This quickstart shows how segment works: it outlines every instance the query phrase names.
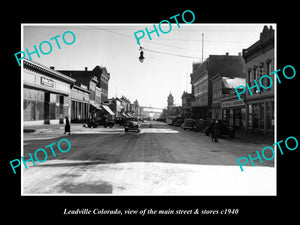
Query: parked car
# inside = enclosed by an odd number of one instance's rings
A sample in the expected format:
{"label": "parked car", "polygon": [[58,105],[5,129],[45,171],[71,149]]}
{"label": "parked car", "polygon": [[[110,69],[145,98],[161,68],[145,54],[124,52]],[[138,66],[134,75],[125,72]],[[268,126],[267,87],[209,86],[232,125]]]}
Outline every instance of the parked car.
{"label": "parked car", "polygon": [[157,118],[156,121],[162,122],[166,123],[166,119],[164,118]]}
{"label": "parked car", "polygon": [[202,119],[197,119],[195,120],[194,131],[199,132],[204,132],[207,127],[211,124],[211,120],[209,119],[206,120]]}
{"label": "parked car", "polygon": [[87,127],[92,128],[90,127],[95,128],[99,127],[97,126],[102,126],[102,124],[105,128],[108,127],[112,128],[114,126],[115,122],[112,118],[102,117],[101,118],[97,118],[89,120],[87,123]]}
{"label": "parked car", "polygon": [[126,121],[126,118],[120,117],[116,117],[116,122],[114,123],[121,125],[119,126],[123,126],[125,121]]}
{"label": "parked car", "polygon": [[181,126],[182,129],[186,130],[187,129],[194,130],[195,126],[195,120],[191,119],[186,119],[182,125]]}
{"label": "parked car", "polygon": [[180,126],[184,123],[184,119],[182,118],[177,118],[174,120],[174,124],[172,125],[176,126]]}
{"label": "parked car", "polygon": [[[176,121],[179,120],[180,120],[180,123],[179,121],[180,125],[179,126],[181,126],[181,125],[184,121],[184,118],[180,116],[176,116],[172,121],[173,122],[169,125],[175,126]],[[181,121],[182,119],[183,121],[182,123]]]}
{"label": "parked car", "polygon": [[127,132],[130,130],[135,130],[137,132],[141,131],[140,130],[140,124],[138,120],[138,118],[134,117],[130,117],[132,118],[126,118],[126,119],[124,123],[124,131]]}
{"label": "parked car", "polygon": [[172,125],[172,124],[176,118],[176,116],[169,116],[166,120],[166,122],[168,125]]}
{"label": "parked car", "polygon": [[[234,137],[235,133],[235,132],[234,128],[229,125],[226,121],[222,120],[218,120],[218,121],[220,128],[220,136],[224,135],[228,135],[230,137]],[[205,132],[205,133],[208,137],[212,132],[212,122],[210,125],[206,127]]]}

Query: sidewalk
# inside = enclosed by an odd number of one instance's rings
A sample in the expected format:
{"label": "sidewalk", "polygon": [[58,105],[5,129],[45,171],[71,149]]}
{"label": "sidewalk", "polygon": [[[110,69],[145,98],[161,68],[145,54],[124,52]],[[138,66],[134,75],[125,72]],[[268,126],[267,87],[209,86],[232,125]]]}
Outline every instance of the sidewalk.
{"label": "sidewalk", "polygon": [[255,133],[251,131],[237,130],[235,130],[235,138],[248,142],[259,144],[264,144],[272,146],[275,141],[274,139],[274,135],[266,135]]}
{"label": "sidewalk", "polygon": [[[68,135],[64,133],[65,124],[54,124],[46,125],[48,124],[44,124],[42,125],[28,126],[24,126],[23,129],[23,140],[25,141],[29,140],[44,139],[51,139],[60,137]],[[83,130],[84,130],[83,124],[71,124],[71,133],[75,131],[75,132],[79,132]]]}
{"label": "sidewalk", "polygon": [[[53,124],[47,125],[49,124],[45,124],[41,125],[29,126],[24,126],[23,128],[23,132],[26,133],[55,133],[60,132],[64,133],[64,130],[65,124]],[[85,123],[78,123],[74,124],[71,124],[71,132],[76,130],[80,130],[84,129],[83,124]]]}
{"label": "sidewalk", "polygon": [[[45,139],[51,139],[60,137],[65,136],[69,136],[69,134],[64,134],[64,132],[65,124],[52,124],[50,125],[44,124],[42,125],[28,126],[24,126],[23,131],[23,136],[24,140]],[[112,128],[105,128],[102,126],[97,127],[99,128],[89,128],[82,126],[86,123],[74,123],[72,124],[71,125],[71,135],[74,134],[116,134],[123,133],[124,129],[123,126],[115,126]]]}

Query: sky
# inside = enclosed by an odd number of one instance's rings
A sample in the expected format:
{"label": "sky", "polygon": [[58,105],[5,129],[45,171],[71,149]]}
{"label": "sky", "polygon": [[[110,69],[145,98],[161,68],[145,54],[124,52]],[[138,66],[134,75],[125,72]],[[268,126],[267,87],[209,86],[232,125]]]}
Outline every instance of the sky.
{"label": "sky", "polygon": [[[179,29],[176,23],[172,23],[172,28],[170,32],[165,34],[159,31],[158,23],[148,24],[23,24],[22,41],[22,52],[27,48],[29,52],[34,51],[34,45],[38,46],[42,41],[49,41],[52,46],[52,52],[47,55],[40,54],[40,58],[35,54],[31,54],[32,60],[48,67],[54,66],[56,70],[82,70],[86,67],[90,70],[94,69],[97,65],[105,67],[110,74],[109,87],[108,93],[109,97],[119,97],[123,95],[133,102],[137,99],[140,105],[162,108],[167,107],[167,97],[171,92],[174,97],[175,105],[181,105],[181,96],[184,91],[191,92],[190,77],[193,62],[202,62],[202,33],[203,35],[203,57],[204,61],[209,55],[223,55],[227,52],[231,55],[236,55],[244,49],[258,41],[264,25],[271,26],[275,29],[277,24],[181,24]],[[142,64],[139,60],[139,46],[133,34],[142,29],[146,35],[140,41],[144,49],[145,60]],[[72,45],[66,45],[62,39],[62,35],[67,31],[72,31],[77,39]],[[155,32],[151,34],[152,41],[147,35],[145,30],[146,26],[149,31],[153,30],[153,24],[156,24],[160,37]],[[57,35],[61,35],[57,39],[62,49],[58,49],[55,40],[49,40]],[[67,42],[72,41],[71,34],[65,36]],[[46,43],[42,46],[45,53],[49,50]],[[167,32],[169,25],[163,25],[162,29]]]}

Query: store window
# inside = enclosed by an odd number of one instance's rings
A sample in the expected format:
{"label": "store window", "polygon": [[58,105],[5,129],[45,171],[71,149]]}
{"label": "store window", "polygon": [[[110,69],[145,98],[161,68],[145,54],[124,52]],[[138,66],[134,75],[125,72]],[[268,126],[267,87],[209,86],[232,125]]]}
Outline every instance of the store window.
{"label": "store window", "polygon": [[36,101],[34,100],[30,100],[24,99],[23,104],[23,117],[24,121],[29,121],[36,120]]}
{"label": "store window", "polygon": [[246,125],[245,114],[246,116],[246,108],[241,108],[241,127],[239,128],[244,129],[245,129]]}
{"label": "store window", "polygon": [[264,103],[260,103],[259,106],[260,110],[259,108],[259,128],[263,130],[264,128]]}
{"label": "store window", "polygon": [[42,91],[37,91],[37,95],[36,110],[36,119],[39,120],[43,120],[44,118],[44,105],[45,93]]}
{"label": "store window", "polygon": [[63,96],[64,100],[63,101],[63,113],[64,117],[67,116],[69,116],[69,104],[70,98],[66,96]]}
{"label": "store window", "polygon": [[274,113],[273,106],[274,102],[268,102],[266,105],[266,130],[271,131],[273,130],[272,121],[273,117],[272,119]]}
{"label": "store window", "polygon": [[240,108],[238,109],[234,109],[234,118],[235,122],[234,120],[234,126],[239,128],[241,126],[240,121],[241,123],[241,109]]}
{"label": "store window", "polygon": [[248,118],[248,129],[252,129],[253,127],[252,118],[253,112],[252,114],[253,110],[252,105],[249,105],[248,107],[249,111]]}
{"label": "store window", "polygon": [[44,92],[42,91],[25,88],[23,90],[23,117],[24,121],[41,120],[45,119],[44,118]]}
{"label": "store window", "polygon": [[230,109],[230,113],[229,124],[230,126],[234,126],[234,113],[233,109]]}
{"label": "store window", "polygon": [[72,100],[71,103],[71,120],[75,119],[75,101]]}
{"label": "store window", "polygon": [[56,103],[57,99],[56,96],[57,98],[56,94],[50,93],[50,100],[49,104],[50,108],[50,119],[49,117],[50,121],[52,119],[56,119],[56,110],[57,112],[56,107]]}
{"label": "store window", "polygon": [[258,122],[259,112],[259,108],[258,104],[252,104],[252,129],[258,129],[258,124],[259,120]]}

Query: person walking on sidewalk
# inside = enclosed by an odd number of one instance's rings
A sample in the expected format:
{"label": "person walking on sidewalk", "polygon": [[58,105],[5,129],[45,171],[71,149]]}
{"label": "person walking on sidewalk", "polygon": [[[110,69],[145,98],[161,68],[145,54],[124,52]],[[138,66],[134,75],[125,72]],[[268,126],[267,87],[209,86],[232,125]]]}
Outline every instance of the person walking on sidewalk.
{"label": "person walking on sidewalk", "polygon": [[63,134],[69,133],[70,136],[70,123],[67,115],[65,118],[66,119],[65,128],[65,133]]}
{"label": "person walking on sidewalk", "polygon": [[214,132],[215,120],[213,120],[211,124],[211,129],[212,143],[214,140]]}
{"label": "person walking on sidewalk", "polygon": [[213,136],[212,140],[212,142],[214,138],[214,142],[218,142],[218,139],[220,135],[220,125],[218,120],[216,120],[213,125],[212,130],[212,138]]}

